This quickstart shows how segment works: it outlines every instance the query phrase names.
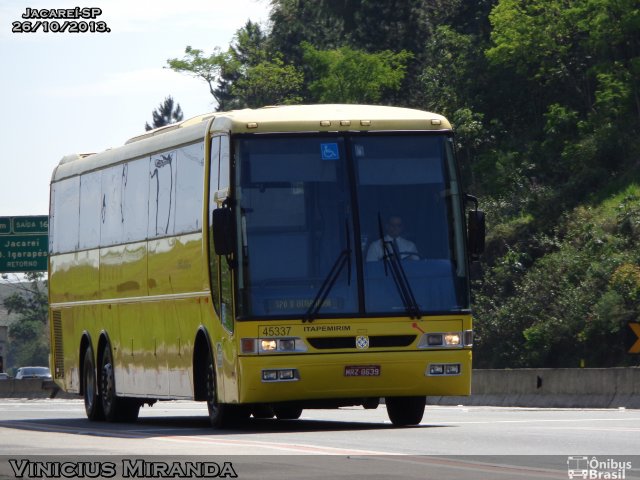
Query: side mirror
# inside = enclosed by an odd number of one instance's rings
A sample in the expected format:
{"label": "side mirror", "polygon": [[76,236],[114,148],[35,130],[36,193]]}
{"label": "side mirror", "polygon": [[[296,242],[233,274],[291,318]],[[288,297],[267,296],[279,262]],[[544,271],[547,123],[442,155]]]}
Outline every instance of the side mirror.
{"label": "side mirror", "polygon": [[226,256],[234,252],[234,234],[232,210],[228,208],[219,208],[214,210],[213,209],[211,221],[214,248],[216,255]]}
{"label": "side mirror", "polygon": [[468,248],[472,260],[477,260],[480,255],[484,252],[485,246],[486,229],[485,222],[485,213],[480,210],[473,210],[468,212]]}

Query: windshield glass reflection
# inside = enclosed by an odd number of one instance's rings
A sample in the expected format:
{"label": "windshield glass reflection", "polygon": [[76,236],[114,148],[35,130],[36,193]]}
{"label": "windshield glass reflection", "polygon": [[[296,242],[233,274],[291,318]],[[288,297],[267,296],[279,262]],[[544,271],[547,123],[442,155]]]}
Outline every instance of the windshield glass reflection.
{"label": "windshield glass reflection", "polygon": [[236,139],[237,197],[239,234],[238,317],[296,317],[311,320],[322,316],[407,314],[413,318],[428,313],[468,309],[468,298],[462,212],[454,162],[448,138],[441,135],[395,135],[278,136],[250,137]]}

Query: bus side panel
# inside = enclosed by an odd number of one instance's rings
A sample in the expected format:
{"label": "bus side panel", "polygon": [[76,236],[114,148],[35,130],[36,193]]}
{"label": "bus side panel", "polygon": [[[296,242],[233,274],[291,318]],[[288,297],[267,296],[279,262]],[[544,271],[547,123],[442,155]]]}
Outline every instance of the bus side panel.
{"label": "bus side panel", "polygon": [[70,271],[72,278],[72,291],[68,293],[71,300],[84,301],[99,299],[99,251],[95,249],[77,252],[74,257],[73,265]]}
{"label": "bus side panel", "polygon": [[118,394],[133,396],[152,396],[162,395],[164,386],[163,377],[166,370],[163,366],[163,356],[164,345],[162,341],[163,329],[161,320],[155,317],[162,311],[162,305],[137,302],[117,305],[118,316],[120,347],[116,362],[116,385]]}
{"label": "bus side panel", "polygon": [[200,305],[205,298],[189,298],[174,301],[173,310],[174,314],[165,318],[166,359],[168,368],[168,379],[169,393],[172,397],[189,398],[193,397],[192,366],[194,333],[201,322]]}
{"label": "bus side panel", "polygon": [[148,291],[146,281],[147,270],[146,251],[146,241],[132,244],[100,248],[100,294],[102,300],[146,296]]}
{"label": "bus side panel", "polygon": [[[172,293],[177,294],[198,292],[202,292],[202,288],[205,269],[203,257],[202,238],[202,232],[196,232],[176,237],[176,240],[172,249],[168,254],[166,258],[162,260],[162,274],[166,275],[171,286]],[[155,275],[161,275],[157,271]]]}
{"label": "bus side panel", "polygon": [[49,298],[50,304],[68,302],[76,299],[74,292],[77,283],[74,278],[77,272],[77,268],[75,265],[77,253],[69,253],[67,254],[53,255],[50,257],[49,288]]}
{"label": "bus side panel", "polygon": [[173,253],[177,241],[175,237],[168,237],[166,238],[156,239],[148,241],[148,277],[149,295],[167,295],[173,293],[172,282]]}
{"label": "bus side panel", "polygon": [[[74,253],[51,255],[49,265],[50,278],[49,285],[49,303],[54,307],[50,310],[52,349],[52,376],[64,390],[72,392],[80,392],[80,344],[83,332],[95,332],[96,326],[96,309],[88,306],[56,306],[57,303],[64,303],[72,301],[84,301],[96,299],[99,288],[99,277],[98,273],[99,255],[98,250],[89,250]],[[97,342],[98,335],[92,335],[93,343]],[[82,320],[86,314],[87,321]],[[94,352],[97,347],[93,344]]]}

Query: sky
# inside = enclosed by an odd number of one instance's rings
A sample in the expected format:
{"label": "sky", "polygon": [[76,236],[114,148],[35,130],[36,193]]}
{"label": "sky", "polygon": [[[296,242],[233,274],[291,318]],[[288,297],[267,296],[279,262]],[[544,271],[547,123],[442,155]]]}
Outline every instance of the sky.
{"label": "sky", "polygon": [[[215,110],[215,104],[205,82],[165,68],[169,58],[182,58],[187,45],[211,53],[216,46],[226,49],[236,32],[249,19],[267,26],[269,0],[93,0],[85,4],[77,0],[1,0],[0,5],[0,93],[4,110],[0,117],[0,144],[4,153],[0,158],[0,216],[48,215],[49,185],[53,169],[65,154],[98,152],[124,144],[126,140],[144,132],[145,122],[152,123],[152,113],[169,94],[180,104],[185,119]],[[104,21],[110,29],[110,33],[13,33],[14,22],[24,22],[25,9],[53,9],[72,8],[99,7],[103,11],[95,20],[79,19],[75,21]]]}

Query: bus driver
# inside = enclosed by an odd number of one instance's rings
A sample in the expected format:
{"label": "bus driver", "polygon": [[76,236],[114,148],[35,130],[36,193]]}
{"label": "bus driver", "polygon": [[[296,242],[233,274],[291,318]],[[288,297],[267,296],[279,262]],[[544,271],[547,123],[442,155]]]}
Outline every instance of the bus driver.
{"label": "bus driver", "polygon": [[401,217],[396,215],[391,215],[388,220],[385,227],[387,233],[384,237],[385,248],[383,249],[382,243],[380,239],[372,242],[368,250],[366,260],[369,262],[382,260],[386,249],[386,255],[397,254],[402,261],[406,259],[413,260],[419,260],[418,252],[414,243],[400,236],[403,230],[403,222]]}

